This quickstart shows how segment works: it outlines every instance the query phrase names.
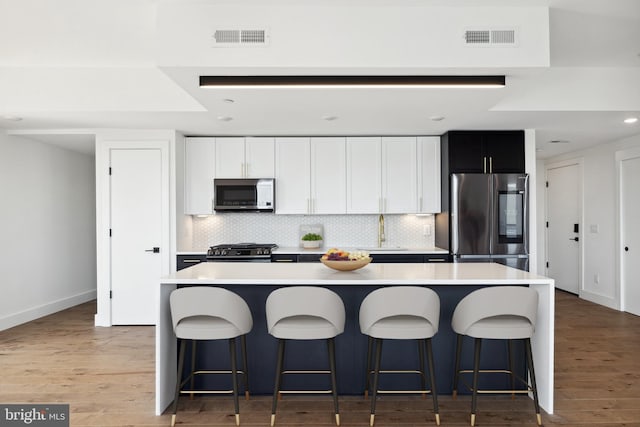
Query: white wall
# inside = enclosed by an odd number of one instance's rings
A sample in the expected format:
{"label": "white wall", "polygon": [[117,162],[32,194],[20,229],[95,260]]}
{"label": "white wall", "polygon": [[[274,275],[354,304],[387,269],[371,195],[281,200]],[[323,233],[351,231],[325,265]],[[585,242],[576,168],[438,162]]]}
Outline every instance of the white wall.
{"label": "white wall", "polygon": [[[616,309],[620,309],[619,286],[617,276],[616,251],[618,211],[616,195],[616,185],[615,152],[627,148],[640,147],[640,134],[591,148],[546,159],[545,165],[579,157],[583,159],[584,188],[583,201],[584,233],[583,243],[584,261],[583,266],[584,288],[579,295],[588,300]],[[590,232],[591,225],[598,225],[599,233]],[[593,279],[597,273],[600,279],[597,285]]]}
{"label": "white wall", "polygon": [[0,330],[8,328],[96,298],[95,213],[94,159],[90,156],[37,142],[21,137],[9,136],[0,130],[0,264],[2,296],[0,300]]}

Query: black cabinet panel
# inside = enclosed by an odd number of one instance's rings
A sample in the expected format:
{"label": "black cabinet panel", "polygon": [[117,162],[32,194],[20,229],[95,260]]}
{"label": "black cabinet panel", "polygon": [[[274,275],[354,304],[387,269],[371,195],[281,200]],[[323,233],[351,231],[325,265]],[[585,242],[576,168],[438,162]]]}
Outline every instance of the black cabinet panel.
{"label": "black cabinet panel", "polygon": [[373,264],[374,263],[421,263],[425,262],[425,255],[421,254],[371,254]]}
{"label": "black cabinet panel", "polygon": [[178,271],[191,266],[198,264],[198,263],[206,261],[206,255],[202,254],[203,255],[197,254],[191,254],[189,255],[177,255],[177,263],[176,268]]}
{"label": "black cabinet panel", "polygon": [[451,131],[442,136],[443,152],[447,154],[442,159],[443,170],[447,176],[452,173],[524,173],[525,167],[524,138],[524,131]]}
{"label": "black cabinet panel", "polygon": [[490,132],[485,134],[485,153],[490,162],[489,166],[492,173],[525,173],[524,131],[506,131],[504,132]]}

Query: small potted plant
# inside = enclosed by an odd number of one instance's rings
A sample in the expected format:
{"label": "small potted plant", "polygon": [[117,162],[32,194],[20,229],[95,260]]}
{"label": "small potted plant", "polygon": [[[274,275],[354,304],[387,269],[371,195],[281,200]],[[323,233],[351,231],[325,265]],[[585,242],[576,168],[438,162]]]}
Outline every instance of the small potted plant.
{"label": "small potted plant", "polygon": [[301,239],[302,240],[302,244],[304,248],[318,248],[322,245],[323,239],[321,235],[316,233],[306,233],[308,234],[303,235]]}

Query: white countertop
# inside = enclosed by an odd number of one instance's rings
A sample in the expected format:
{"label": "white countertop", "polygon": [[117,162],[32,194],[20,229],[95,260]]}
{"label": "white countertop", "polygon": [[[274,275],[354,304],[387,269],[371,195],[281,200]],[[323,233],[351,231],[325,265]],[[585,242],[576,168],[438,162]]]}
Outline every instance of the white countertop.
{"label": "white countertop", "polygon": [[161,279],[161,284],[235,284],[258,285],[406,285],[457,285],[548,284],[553,281],[546,277],[494,263],[404,263],[400,264],[372,263],[356,271],[344,272],[333,270],[320,263],[249,263],[217,262],[215,263],[202,263],[167,276]]}

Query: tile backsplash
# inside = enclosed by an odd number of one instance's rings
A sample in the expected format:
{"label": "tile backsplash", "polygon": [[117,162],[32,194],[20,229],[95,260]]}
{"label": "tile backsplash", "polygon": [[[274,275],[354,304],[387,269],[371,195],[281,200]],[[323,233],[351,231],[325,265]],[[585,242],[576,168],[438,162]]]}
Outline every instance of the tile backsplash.
{"label": "tile backsplash", "polygon": [[[377,246],[378,232],[378,215],[279,215],[263,213],[227,213],[201,217],[192,217],[192,251],[202,251],[215,244],[248,242],[275,243],[282,247],[299,246],[299,235],[300,225],[311,224],[321,224],[324,229],[324,247],[372,247]],[[398,215],[384,215],[386,240],[382,245],[406,247],[432,247],[434,243],[434,216]]]}

